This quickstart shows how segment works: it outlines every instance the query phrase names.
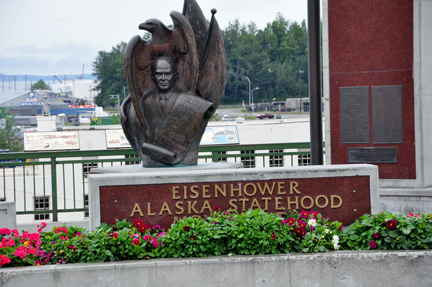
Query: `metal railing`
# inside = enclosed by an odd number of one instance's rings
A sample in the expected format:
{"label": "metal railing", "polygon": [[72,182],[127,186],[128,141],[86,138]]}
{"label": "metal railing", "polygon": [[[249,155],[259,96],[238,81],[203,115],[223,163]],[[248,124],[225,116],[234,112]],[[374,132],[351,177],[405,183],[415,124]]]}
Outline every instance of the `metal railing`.
{"label": "metal railing", "polygon": [[[59,215],[64,214],[69,220],[73,214],[81,213],[81,220],[88,216],[88,188],[87,175],[92,167],[118,166],[132,164],[140,164],[140,160],[132,149],[114,149],[112,150],[75,151],[38,152],[8,153],[0,153],[0,200],[7,201],[15,201],[17,214],[33,218],[24,219],[24,221],[46,220],[59,221]],[[310,161],[310,143],[284,143],[278,144],[242,145],[232,146],[204,146],[200,147],[198,156],[199,162],[218,162],[222,161],[235,162],[243,162],[245,168],[258,167],[287,166],[308,165]]]}

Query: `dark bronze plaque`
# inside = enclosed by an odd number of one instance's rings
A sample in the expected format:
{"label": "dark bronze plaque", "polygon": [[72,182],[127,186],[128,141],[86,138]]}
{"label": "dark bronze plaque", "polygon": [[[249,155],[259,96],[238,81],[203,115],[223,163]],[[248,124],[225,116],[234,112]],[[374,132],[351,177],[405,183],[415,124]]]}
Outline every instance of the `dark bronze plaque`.
{"label": "dark bronze plaque", "polygon": [[340,87],[340,117],[341,139],[341,143],[370,143],[369,120],[369,87]]}
{"label": "dark bronze plaque", "polygon": [[392,148],[348,148],[348,162],[351,163],[397,163],[397,148],[390,147]]}
{"label": "dark bronze plaque", "polygon": [[373,144],[380,144],[403,143],[403,130],[402,107],[402,86],[382,86],[378,87],[372,87],[372,122]]}

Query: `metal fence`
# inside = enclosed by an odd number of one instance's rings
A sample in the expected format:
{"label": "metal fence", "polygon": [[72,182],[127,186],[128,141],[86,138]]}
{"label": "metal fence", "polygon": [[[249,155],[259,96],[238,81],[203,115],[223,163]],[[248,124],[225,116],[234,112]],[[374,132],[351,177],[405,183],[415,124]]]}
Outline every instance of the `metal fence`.
{"label": "metal fence", "polygon": [[[140,160],[132,149],[117,149],[113,150],[73,151],[39,152],[9,153],[0,153],[0,200],[16,202],[17,218],[17,223],[28,223],[41,220],[54,221],[61,221],[82,220],[88,217],[88,187],[87,176],[92,168],[98,167],[115,166],[134,164],[140,164]],[[279,144],[242,145],[234,146],[206,146],[200,147],[198,158],[200,163],[225,161],[232,162],[243,162],[244,168],[310,165],[310,143],[286,143]]]}

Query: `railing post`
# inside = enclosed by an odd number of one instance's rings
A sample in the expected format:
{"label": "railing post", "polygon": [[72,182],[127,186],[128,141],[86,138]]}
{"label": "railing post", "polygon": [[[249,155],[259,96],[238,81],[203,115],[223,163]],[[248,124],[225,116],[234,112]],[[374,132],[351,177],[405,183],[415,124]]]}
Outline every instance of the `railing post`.
{"label": "railing post", "polygon": [[219,156],[218,151],[213,151],[212,154],[212,162],[219,162]]}
{"label": "railing post", "polygon": [[56,222],[58,221],[58,216],[57,189],[57,182],[56,163],[56,159],[57,158],[53,157],[51,159],[51,175],[52,195],[52,201],[53,221]]}

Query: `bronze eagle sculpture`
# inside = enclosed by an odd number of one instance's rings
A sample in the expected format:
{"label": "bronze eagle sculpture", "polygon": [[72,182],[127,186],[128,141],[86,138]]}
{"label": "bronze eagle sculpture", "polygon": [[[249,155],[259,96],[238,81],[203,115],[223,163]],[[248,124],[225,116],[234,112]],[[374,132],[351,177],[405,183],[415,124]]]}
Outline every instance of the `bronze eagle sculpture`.
{"label": "bronze eagle sculpture", "polygon": [[195,0],[185,0],[182,13],[175,11],[170,13],[174,28],[170,29],[157,19],[150,19],[139,25],[139,29],[145,30],[151,33],[151,39],[145,40],[137,35],[130,40],[124,53],[124,70],[130,93],[121,106],[121,122],[125,135],[132,147],[141,159],[144,167],[153,167],[187,165],[197,165],[199,143],[209,120],[217,109],[224,92],[226,72],[226,63],[222,35],[215,17],[216,9],[211,9],[212,17],[209,24]]}

